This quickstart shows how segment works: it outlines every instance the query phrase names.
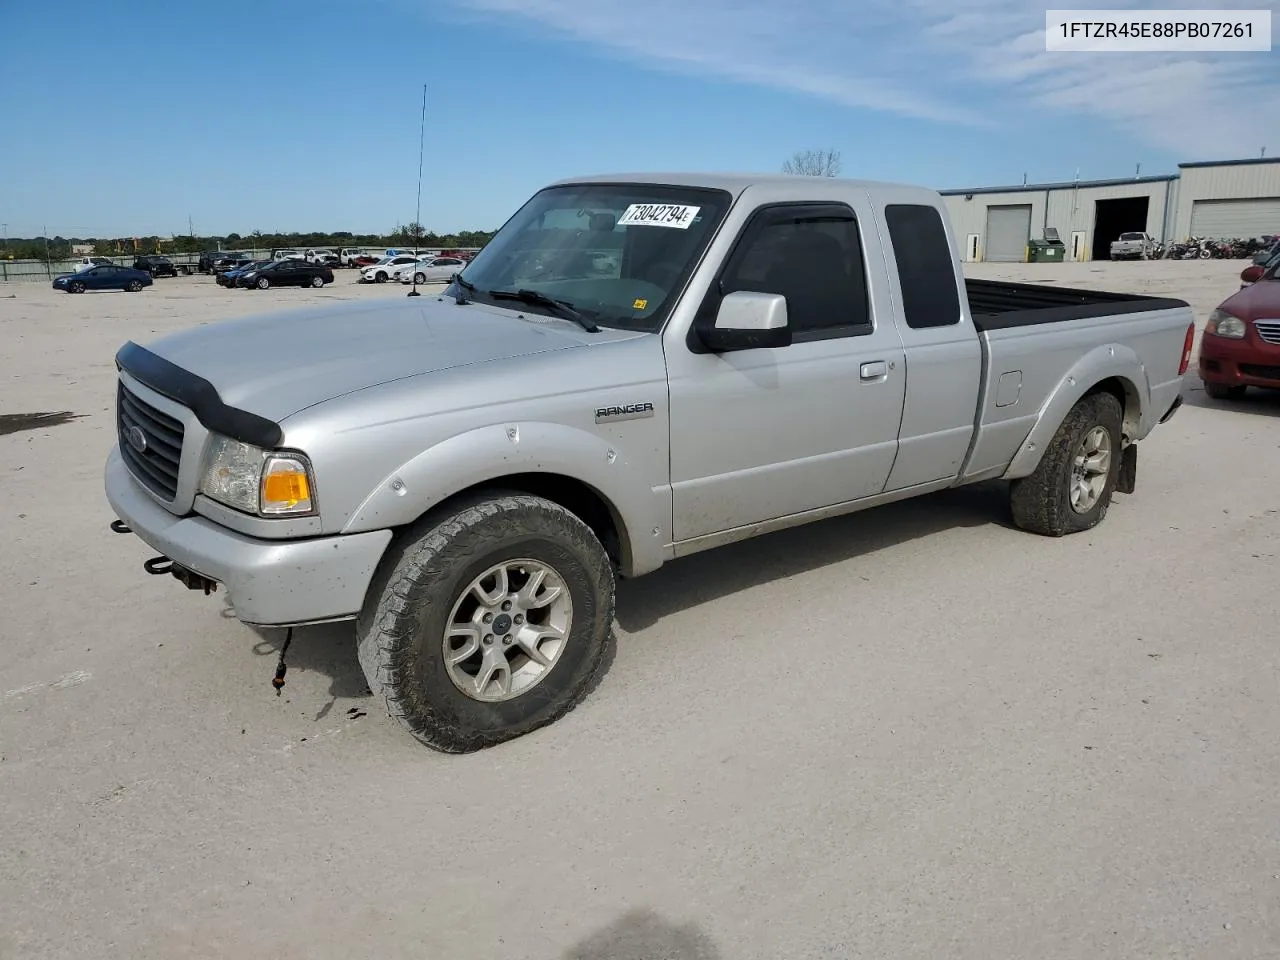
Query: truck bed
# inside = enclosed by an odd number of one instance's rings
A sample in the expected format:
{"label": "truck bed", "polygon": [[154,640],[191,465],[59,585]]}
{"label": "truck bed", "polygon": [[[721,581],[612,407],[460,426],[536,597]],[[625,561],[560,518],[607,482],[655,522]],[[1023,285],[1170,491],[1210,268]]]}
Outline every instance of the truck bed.
{"label": "truck bed", "polygon": [[1182,308],[1188,306],[1184,301],[1168,298],[1059,287],[1042,284],[966,279],[965,283],[970,310],[975,327],[980,331],[993,330],[1106,316]]}

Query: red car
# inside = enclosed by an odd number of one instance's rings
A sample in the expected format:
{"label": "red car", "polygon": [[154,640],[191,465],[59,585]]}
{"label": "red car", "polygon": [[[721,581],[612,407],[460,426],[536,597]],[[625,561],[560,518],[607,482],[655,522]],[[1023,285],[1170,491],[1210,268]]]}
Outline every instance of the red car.
{"label": "red car", "polygon": [[1209,396],[1218,399],[1240,399],[1249,386],[1280,389],[1280,258],[1263,267],[1247,268],[1245,272],[1259,271],[1254,283],[1243,288],[1224,301],[1211,315],[1206,326],[1200,349],[1199,373]]}

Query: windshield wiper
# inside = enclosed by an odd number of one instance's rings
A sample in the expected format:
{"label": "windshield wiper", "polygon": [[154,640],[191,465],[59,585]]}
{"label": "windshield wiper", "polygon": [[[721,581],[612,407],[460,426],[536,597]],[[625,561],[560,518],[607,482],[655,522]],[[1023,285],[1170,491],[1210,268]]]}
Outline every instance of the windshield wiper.
{"label": "windshield wiper", "polygon": [[527,304],[545,306],[559,316],[573,321],[589,332],[598,332],[599,328],[594,322],[575,309],[571,303],[556,299],[536,290],[520,289],[515,291],[489,291],[488,295],[496,300],[516,300]]}

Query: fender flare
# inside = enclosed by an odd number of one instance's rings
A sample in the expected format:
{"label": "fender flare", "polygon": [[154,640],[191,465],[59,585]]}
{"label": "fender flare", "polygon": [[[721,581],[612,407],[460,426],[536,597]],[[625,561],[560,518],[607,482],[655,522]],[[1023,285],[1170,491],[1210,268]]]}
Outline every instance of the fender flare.
{"label": "fender flare", "polygon": [[408,525],[445,500],[468,489],[517,474],[540,473],[563,476],[587,485],[603,500],[614,518],[623,554],[623,574],[633,576],[661,567],[670,521],[669,500],[664,517],[662,496],[649,485],[633,459],[618,445],[592,433],[558,423],[517,421],[489,425],[453,436],[421,452],[382,479],[353,512],[341,532],[345,534]]}
{"label": "fender flare", "polygon": [[1027,477],[1037,468],[1049,444],[1070,411],[1084,396],[1105,380],[1116,379],[1122,383],[1126,393],[1124,418],[1125,432],[1130,440],[1143,435],[1142,426],[1150,408],[1150,384],[1144,364],[1132,348],[1123,344],[1112,343],[1098,346],[1083,356],[1063,375],[1038,412],[1037,420],[1002,476],[1003,480]]}

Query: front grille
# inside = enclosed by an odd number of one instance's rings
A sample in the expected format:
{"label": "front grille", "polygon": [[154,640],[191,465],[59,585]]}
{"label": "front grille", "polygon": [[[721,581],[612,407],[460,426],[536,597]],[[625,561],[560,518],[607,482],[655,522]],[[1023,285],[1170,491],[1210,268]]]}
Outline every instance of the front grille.
{"label": "front grille", "polygon": [[1241,373],[1254,378],[1280,381],[1280,366],[1247,364],[1242,363],[1237,366]]}
{"label": "front grille", "polygon": [[1255,320],[1255,327],[1261,339],[1269,343],[1276,344],[1280,344],[1280,319]]}
{"label": "front grille", "polygon": [[[158,410],[141,400],[121,383],[118,387],[117,408],[117,423],[121,455],[134,477],[156,494],[169,501],[174,500],[176,496],[184,428],[180,421]],[[135,427],[140,430],[144,441],[141,452],[137,449]],[[130,433],[134,433],[134,441],[130,440]]]}

